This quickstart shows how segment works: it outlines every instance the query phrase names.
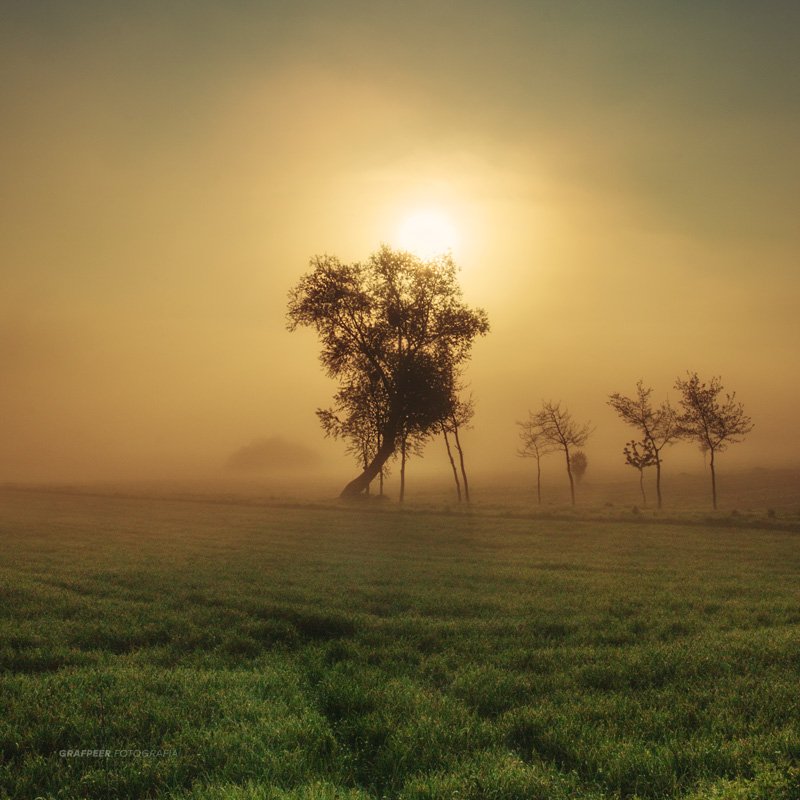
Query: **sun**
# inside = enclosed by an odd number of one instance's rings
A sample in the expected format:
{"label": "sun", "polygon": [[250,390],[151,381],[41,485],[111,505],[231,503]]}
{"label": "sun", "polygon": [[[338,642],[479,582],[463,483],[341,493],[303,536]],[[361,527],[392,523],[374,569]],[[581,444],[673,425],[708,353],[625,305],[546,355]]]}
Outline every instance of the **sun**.
{"label": "sun", "polygon": [[456,229],[449,217],[438,209],[429,208],[417,210],[406,218],[398,227],[395,238],[395,243],[399,248],[413,253],[423,259],[429,259],[455,249],[458,244],[458,237]]}

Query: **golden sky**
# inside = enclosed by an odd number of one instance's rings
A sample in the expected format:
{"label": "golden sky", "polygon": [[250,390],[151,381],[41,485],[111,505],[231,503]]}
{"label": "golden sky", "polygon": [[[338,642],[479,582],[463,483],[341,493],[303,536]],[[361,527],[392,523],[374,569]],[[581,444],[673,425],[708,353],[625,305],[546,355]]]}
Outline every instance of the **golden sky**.
{"label": "golden sky", "polygon": [[[793,2],[559,2],[346,2],[6,3],[0,28],[0,244],[1,480],[51,480],[206,475],[222,468],[232,452],[260,437],[277,435],[315,450],[351,477],[340,446],[323,440],[313,410],[328,403],[334,388],[319,370],[313,334],[285,332],[286,295],[316,253],[363,259],[383,241],[393,243],[404,220],[422,209],[435,209],[451,223],[467,301],[487,309],[493,332],[476,346],[468,377],[478,405],[474,428],[467,436],[476,467],[517,470],[515,422],[545,399],[559,399],[598,429],[586,448],[592,469],[622,464],[621,448],[630,435],[604,403],[610,391],[631,391],[640,376],[665,399],[686,369],[719,376],[743,401],[757,428],[724,458],[729,466],[797,464],[800,440],[797,424],[800,261],[800,6]],[[679,445],[674,458],[701,468],[703,460],[690,445]]]}

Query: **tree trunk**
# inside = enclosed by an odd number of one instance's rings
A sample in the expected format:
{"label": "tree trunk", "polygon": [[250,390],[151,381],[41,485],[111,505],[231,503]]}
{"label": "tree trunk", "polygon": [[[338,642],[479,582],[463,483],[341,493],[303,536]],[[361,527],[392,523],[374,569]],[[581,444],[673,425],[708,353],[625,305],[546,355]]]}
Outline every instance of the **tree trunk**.
{"label": "tree trunk", "polygon": [[388,423],[384,430],[382,443],[374,458],[362,473],[347,484],[341,492],[339,497],[354,497],[364,492],[372,481],[380,472],[384,464],[393,454],[396,448],[397,431],[398,423]]}
{"label": "tree trunk", "polygon": [[469,487],[466,473],[462,445],[461,447],[458,431],[458,426],[454,424],[453,430],[457,450],[459,455],[460,467],[464,489],[465,502],[470,503],[470,498]]}
{"label": "tree trunk", "polygon": [[457,492],[458,502],[460,503],[462,499],[461,489],[456,466],[452,453],[448,437],[446,428],[442,425],[442,431],[447,450],[447,454],[450,462],[453,474]]}
{"label": "tree trunk", "polygon": [[537,497],[538,505],[541,505],[541,476],[540,457],[537,456],[536,460],[537,466]]}
{"label": "tree trunk", "polygon": [[405,485],[405,469],[406,461],[407,441],[405,436],[403,436],[400,443],[401,453],[400,484],[399,502],[404,503]]}
{"label": "tree trunk", "polygon": [[384,494],[384,470],[382,466],[379,472],[379,494],[382,498]]}
{"label": "tree trunk", "polygon": [[568,448],[565,448],[566,465],[570,486],[571,498],[571,502],[572,506],[575,506],[575,493],[574,482],[570,464],[569,452]]}
{"label": "tree trunk", "polygon": [[710,464],[712,487],[712,495],[713,509],[717,511],[717,496],[716,489],[715,466],[715,454],[713,449],[711,449],[710,454]]}
{"label": "tree trunk", "polygon": [[658,452],[656,452],[656,478],[657,500],[657,506],[659,510],[662,508],[662,498],[660,481],[661,479],[661,461],[660,456]]}
{"label": "tree trunk", "polygon": [[[644,470],[640,468],[640,488],[643,500],[643,506],[646,507],[647,503],[646,494],[645,492],[643,479],[644,477]],[[660,502],[659,505],[660,508]]]}

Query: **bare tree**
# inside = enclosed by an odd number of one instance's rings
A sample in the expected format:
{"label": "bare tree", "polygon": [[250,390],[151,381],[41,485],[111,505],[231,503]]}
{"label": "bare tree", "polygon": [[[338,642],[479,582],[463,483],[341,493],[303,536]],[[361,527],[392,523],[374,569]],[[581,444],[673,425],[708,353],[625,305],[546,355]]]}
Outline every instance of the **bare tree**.
{"label": "bare tree", "polygon": [[549,401],[544,403],[541,410],[535,415],[535,419],[541,430],[545,442],[564,453],[571,494],[571,504],[575,506],[575,488],[570,456],[570,448],[579,448],[584,446],[593,430],[591,423],[580,424],[575,421],[570,413],[566,408],[562,409],[560,404]]}
{"label": "bare tree", "polygon": [[675,388],[681,393],[680,402],[682,412],[677,418],[680,434],[685,438],[695,442],[708,454],[711,473],[713,509],[717,510],[717,501],[715,463],[716,454],[725,450],[731,444],[740,442],[753,428],[752,420],[744,411],[743,404],[735,400],[735,393],[726,394],[723,401],[720,396],[724,390],[720,377],[712,377],[708,383],[701,381],[696,372],[687,372],[687,379],[676,379]]}
{"label": "bare tree", "polygon": [[625,423],[638,429],[642,435],[642,441],[648,445],[655,455],[657,503],[659,510],[662,506],[661,479],[661,452],[665,446],[675,442],[680,436],[675,410],[666,402],[654,408],[651,401],[652,388],[644,386],[643,381],[639,380],[636,385],[636,397],[628,397],[619,393],[615,393],[609,396],[608,404],[613,408]]}
{"label": "bare tree", "polygon": [[647,506],[647,499],[644,487],[644,470],[648,467],[656,465],[658,456],[650,440],[646,439],[639,442],[632,440],[622,449],[626,459],[626,464],[638,470],[639,474],[639,482],[644,506]]}
{"label": "bare tree", "polygon": [[520,429],[519,435],[522,442],[517,454],[522,457],[530,457],[535,459],[537,471],[537,502],[541,506],[541,459],[546,455],[555,451],[552,443],[546,440],[538,414],[529,411],[528,420],[517,422]]}

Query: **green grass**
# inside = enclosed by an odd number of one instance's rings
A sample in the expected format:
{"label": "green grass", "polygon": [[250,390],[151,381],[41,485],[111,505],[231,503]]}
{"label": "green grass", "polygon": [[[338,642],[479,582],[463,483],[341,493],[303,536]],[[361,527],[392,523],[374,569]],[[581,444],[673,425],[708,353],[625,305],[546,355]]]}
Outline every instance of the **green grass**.
{"label": "green grass", "polygon": [[[0,498],[0,537],[4,556],[0,573],[0,798],[164,798],[201,800],[423,798],[558,800],[569,798],[670,798],[730,800],[797,800],[800,796],[800,537],[788,531],[609,521],[522,519],[470,515],[298,509],[6,492]],[[61,750],[112,750],[112,757],[61,757]]]}

